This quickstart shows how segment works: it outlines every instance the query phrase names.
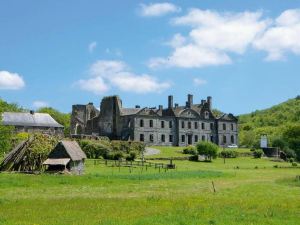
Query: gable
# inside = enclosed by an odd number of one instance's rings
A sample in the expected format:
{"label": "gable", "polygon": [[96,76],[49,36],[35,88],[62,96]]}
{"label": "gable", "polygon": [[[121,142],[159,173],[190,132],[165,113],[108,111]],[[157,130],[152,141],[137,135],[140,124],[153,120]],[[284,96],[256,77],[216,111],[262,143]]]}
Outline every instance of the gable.
{"label": "gable", "polygon": [[199,116],[199,114],[195,111],[191,109],[185,109],[179,113],[180,118],[181,117],[190,118],[198,118]]}

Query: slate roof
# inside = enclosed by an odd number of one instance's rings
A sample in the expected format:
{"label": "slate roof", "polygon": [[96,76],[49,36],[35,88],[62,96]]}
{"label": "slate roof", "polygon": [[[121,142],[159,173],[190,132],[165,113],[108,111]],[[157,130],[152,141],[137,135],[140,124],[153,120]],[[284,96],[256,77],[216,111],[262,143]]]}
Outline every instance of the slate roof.
{"label": "slate roof", "polygon": [[233,114],[229,113],[230,114],[224,114],[217,118],[219,120],[234,121],[232,120],[236,121],[235,120],[237,121],[238,120],[237,117],[236,118]]}
{"label": "slate roof", "polygon": [[43,113],[33,113],[33,114],[25,112],[26,113],[20,112],[4,112],[2,115],[2,125],[21,126],[42,127],[50,127],[63,128],[63,126],[54,120],[49,114]]}
{"label": "slate roof", "polygon": [[121,114],[124,115],[132,115],[136,114],[141,110],[143,109],[139,108],[121,108]]}

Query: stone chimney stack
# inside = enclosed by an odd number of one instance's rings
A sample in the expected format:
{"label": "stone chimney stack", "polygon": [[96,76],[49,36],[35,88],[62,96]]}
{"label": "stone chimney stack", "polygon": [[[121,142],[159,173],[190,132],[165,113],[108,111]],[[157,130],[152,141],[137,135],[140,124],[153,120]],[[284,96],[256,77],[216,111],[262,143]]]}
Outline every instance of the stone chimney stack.
{"label": "stone chimney stack", "polygon": [[175,108],[178,108],[179,104],[178,106],[178,103],[175,103]]}
{"label": "stone chimney stack", "polygon": [[208,106],[211,111],[212,108],[212,97],[210,96],[208,96],[207,99]]}
{"label": "stone chimney stack", "polygon": [[201,102],[202,107],[204,105],[206,101],[202,99]]}
{"label": "stone chimney stack", "polygon": [[168,108],[173,108],[173,97],[174,96],[170,95],[168,97]]}
{"label": "stone chimney stack", "polygon": [[193,95],[189,94],[188,95],[188,101],[186,102],[186,106],[190,108],[193,104]]}
{"label": "stone chimney stack", "polygon": [[159,110],[162,110],[163,108],[163,106],[161,105],[159,105]]}

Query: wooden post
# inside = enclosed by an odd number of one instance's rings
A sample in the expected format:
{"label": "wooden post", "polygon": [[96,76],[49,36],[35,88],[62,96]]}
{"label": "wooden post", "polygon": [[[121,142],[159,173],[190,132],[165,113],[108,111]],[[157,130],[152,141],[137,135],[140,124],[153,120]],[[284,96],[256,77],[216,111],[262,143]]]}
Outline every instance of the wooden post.
{"label": "wooden post", "polygon": [[214,193],[216,192],[215,185],[214,187],[214,182],[212,180],[212,185]]}

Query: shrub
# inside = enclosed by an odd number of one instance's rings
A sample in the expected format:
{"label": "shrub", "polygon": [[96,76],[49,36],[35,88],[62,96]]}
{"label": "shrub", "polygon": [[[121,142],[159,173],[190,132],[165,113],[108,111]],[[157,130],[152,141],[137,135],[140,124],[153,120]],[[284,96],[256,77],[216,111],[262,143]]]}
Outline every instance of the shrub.
{"label": "shrub", "polygon": [[183,149],[183,154],[189,154],[196,155],[197,153],[197,151],[195,147],[191,145],[188,146]]}
{"label": "shrub", "polygon": [[189,157],[190,162],[191,161],[198,161],[198,155],[196,154]]}
{"label": "shrub", "polygon": [[293,162],[292,165],[293,167],[297,167],[297,163],[295,162]]}
{"label": "shrub", "polygon": [[261,149],[257,149],[253,151],[253,154],[254,158],[261,158],[263,154],[263,151]]}
{"label": "shrub", "polygon": [[134,159],[135,159],[137,154],[135,153],[137,152],[131,152],[126,156],[126,160],[129,161],[134,161]]}
{"label": "shrub", "polygon": [[219,157],[226,158],[236,158],[238,156],[238,152],[233,150],[223,150],[219,153]]}
{"label": "shrub", "polygon": [[196,146],[199,155],[205,155],[206,160],[207,160],[211,161],[212,159],[217,157],[218,147],[216,144],[209,142],[198,142]]}

